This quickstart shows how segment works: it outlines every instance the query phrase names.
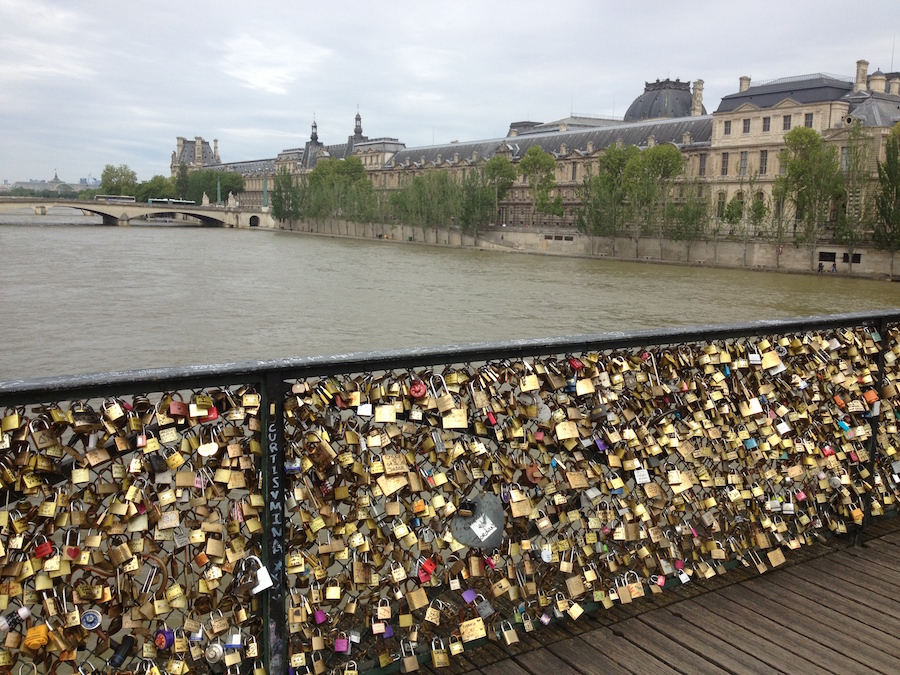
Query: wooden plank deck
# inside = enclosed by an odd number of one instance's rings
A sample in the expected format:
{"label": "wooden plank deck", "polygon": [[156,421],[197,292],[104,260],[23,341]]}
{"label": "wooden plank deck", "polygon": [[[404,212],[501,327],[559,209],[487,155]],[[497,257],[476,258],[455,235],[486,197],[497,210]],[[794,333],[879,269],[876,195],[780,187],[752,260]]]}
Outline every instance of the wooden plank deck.
{"label": "wooden plank deck", "polygon": [[508,646],[498,641],[451,659],[451,668],[437,670],[422,666],[435,675],[653,675],[690,674],[827,673],[842,674],[865,673],[900,674],[900,552],[900,517],[873,527],[864,546],[854,548],[849,541],[830,540],[780,568],[761,575],[745,569],[657,596],[637,607],[620,608],[549,627],[553,631],[521,634],[521,642]]}

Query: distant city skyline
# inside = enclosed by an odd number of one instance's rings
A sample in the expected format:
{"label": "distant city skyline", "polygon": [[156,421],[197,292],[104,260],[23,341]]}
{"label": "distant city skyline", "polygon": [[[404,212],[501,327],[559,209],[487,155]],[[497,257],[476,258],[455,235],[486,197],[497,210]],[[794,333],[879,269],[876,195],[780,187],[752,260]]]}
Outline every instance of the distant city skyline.
{"label": "distant city skyline", "polygon": [[[868,59],[871,71],[892,69],[895,27],[900,14],[895,2],[876,0],[852,11],[839,2],[758,3],[752,7],[699,0],[687,6],[655,0],[627,6],[605,1],[579,0],[552,6],[532,1],[483,3],[466,0],[438,5],[400,1],[376,5],[359,1],[322,5],[276,1],[253,7],[233,1],[141,4],[0,0],[0,119],[0,184],[54,175],[71,182],[90,175],[98,178],[106,164],[128,164],[142,180],[166,174],[176,137],[218,139],[223,162],[272,157],[285,148],[303,146],[314,119],[323,143],[338,143],[352,133],[355,113],[361,112],[365,135],[396,137],[408,147],[502,137],[513,120],[546,122],[575,113],[619,117],[648,81],[659,79],[704,80],[705,109],[713,113],[723,96],[738,91],[738,78],[746,74],[758,81],[818,71],[853,77],[856,59]],[[858,15],[866,21],[864,30],[850,30],[850,22],[834,18]]]}

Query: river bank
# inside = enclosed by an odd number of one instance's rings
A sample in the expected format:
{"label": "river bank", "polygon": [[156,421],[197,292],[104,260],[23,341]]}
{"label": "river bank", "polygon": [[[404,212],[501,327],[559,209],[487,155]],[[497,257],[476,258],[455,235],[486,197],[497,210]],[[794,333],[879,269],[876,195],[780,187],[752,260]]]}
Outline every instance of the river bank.
{"label": "river bank", "polygon": [[[769,242],[759,241],[742,242],[730,240],[685,242],[667,239],[642,238],[637,242],[630,238],[598,238],[572,231],[549,229],[498,227],[485,229],[474,236],[455,229],[373,223],[357,223],[335,219],[326,219],[318,221],[297,221],[292,227],[282,224],[283,229],[302,233],[360,239],[385,239],[401,243],[466,248],[630,262],[753,270],[801,274],[819,274],[818,264],[822,263],[822,273],[880,280],[900,279],[892,270],[892,257],[889,252],[865,248],[848,249],[834,244],[777,246]],[[622,255],[627,250],[632,255]]]}

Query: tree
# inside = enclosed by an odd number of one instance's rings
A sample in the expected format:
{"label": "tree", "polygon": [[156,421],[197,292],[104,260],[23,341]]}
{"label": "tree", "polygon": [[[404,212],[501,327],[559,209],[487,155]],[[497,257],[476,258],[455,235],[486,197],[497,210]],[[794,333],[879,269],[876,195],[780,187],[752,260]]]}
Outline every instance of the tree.
{"label": "tree", "polygon": [[635,257],[639,256],[639,242],[642,232],[655,232],[661,242],[664,235],[666,215],[666,208],[674,181],[684,172],[684,159],[679,149],[670,144],[654,146],[632,157],[628,162],[625,169],[626,192],[636,217],[633,222],[631,238],[635,241]]}
{"label": "tree", "polygon": [[793,203],[798,229],[795,234],[796,241],[810,244],[811,269],[815,269],[815,256],[816,248],[828,224],[833,202],[841,197],[843,190],[843,178],[836,148],[827,144],[815,130],[805,127],[797,127],[785,134],[784,139],[787,146],[778,156],[785,172],[776,178],[776,185],[781,183],[785,196]]}
{"label": "tree", "polygon": [[135,191],[136,200],[140,202],[146,202],[152,198],[176,198],[175,186],[172,178],[160,175],[156,175],[148,181],[145,181],[138,185]]}
{"label": "tree", "polygon": [[189,175],[188,168],[185,162],[180,162],[175,181],[175,191],[177,198],[186,199],[190,188]]}
{"label": "tree", "polygon": [[461,230],[465,232],[470,232],[477,237],[478,228],[483,227],[488,223],[491,217],[491,213],[495,211],[497,184],[492,185],[487,181],[486,169],[475,168],[465,173],[460,183],[460,198],[458,224]]}
{"label": "tree", "polygon": [[858,121],[849,129],[843,164],[844,179],[843,202],[838,210],[838,218],[834,233],[836,241],[847,247],[850,271],[852,272],[853,259],[856,249],[867,239],[875,218],[875,207],[870,167],[871,147],[869,142],[871,138],[863,129],[862,125]]}
{"label": "tree", "polygon": [[235,173],[210,170],[198,170],[188,174],[188,187],[185,199],[194,201],[198,204],[202,203],[204,193],[212,203],[216,200],[218,190],[220,184],[223,198],[227,197],[228,193],[239,194],[244,191],[244,181],[242,175]]}
{"label": "tree", "polygon": [[453,218],[458,218],[460,211],[461,190],[458,182],[454,180],[448,172],[439,170],[427,170],[422,174],[404,182],[400,187],[392,193],[390,200],[391,206],[396,216],[401,222],[424,227],[447,226]]}
{"label": "tree", "polygon": [[682,185],[683,193],[679,199],[668,207],[669,234],[672,239],[682,241],[685,246],[685,261],[690,262],[690,250],[693,243],[704,235],[708,224],[711,209],[708,197],[704,196],[703,183],[697,180],[693,180]]}
{"label": "tree", "polygon": [[900,247],[900,123],[897,124],[886,142],[886,158],[884,162],[878,161],[878,182],[876,190],[876,196],[877,218],[874,224],[874,243],[880,249],[889,251],[891,255],[891,276],[894,276],[894,260],[896,252]]}
{"label": "tree", "polygon": [[118,165],[118,167],[108,164],[104,167],[101,177],[101,189],[103,194],[116,195],[134,195],[137,185],[137,176],[135,172],[129,168],[127,164]]}
{"label": "tree", "polygon": [[362,161],[358,157],[352,156],[345,159],[326,158],[319,160],[313,170],[307,177],[307,196],[304,209],[306,215],[316,219],[331,217],[338,217],[361,222],[371,220],[377,212],[377,198]]}
{"label": "tree", "polygon": [[287,167],[281,167],[276,174],[272,194],[272,216],[280,221],[288,220],[291,224],[300,217],[301,205],[301,191]]}
{"label": "tree", "polygon": [[526,180],[532,201],[533,212],[562,215],[562,198],[558,195],[554,198],[550,196],[555,183],[556,160],[553,155],[545,151],[537,145],[533,145],[527,151],[518,164],[518,173]]}
{"label": "tree", "polygon": [[484,175],[489,184],[493,186],[494,194],[494,211],[499,219],[499,202],[504,199],[509,190],[514,183],[518,175],[516,168],[505,155],[495,155],[486,162],[484,169]]}
{"label": "tree", "polygon": [[794,207],[788,196],[788,185],[786,181],[779,181],[777,177],[773,187],[773,208],[768,219],[764,221],[763,231],[767,239],[775,246],[776,254],[776,269],[780,269],[780,259],[783,249],[789,238],[788,227],[795,216]]}
{"label": "tree", "polygon": [[610,237],[613,256],[617,255],[615,242],[616,238],[624,230],[628,213],[628,205],[626,199],[625,170],[629,160],[641,153],[635,145],[621,147],[613,145],[606,149],[597,162],[597,174],[593,176],[590,168],[576,194],[582,205],[575,210],[576,224],[580,232],[591,234],[593,251],[593,236]]}

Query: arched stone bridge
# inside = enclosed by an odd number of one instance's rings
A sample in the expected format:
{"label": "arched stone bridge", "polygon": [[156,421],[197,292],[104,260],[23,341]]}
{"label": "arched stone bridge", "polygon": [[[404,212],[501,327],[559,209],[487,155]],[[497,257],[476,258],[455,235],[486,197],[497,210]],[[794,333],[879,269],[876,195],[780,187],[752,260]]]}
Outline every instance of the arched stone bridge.
{"label": "arched stone bridge", "polygon": [[26,208],[32,208],[35,215],[45,215],[50,207],[63,207],[81,209],[85,214],[102,216],[104,225],[118,225],[127,226],[132,219],[174,214],[190,216],[199,219],[201,225],[211,227],[244,228],[256,227],[274,229],[276,224],[268,210],[228,207],[186,205],[154,204],[122,202],[88,201],[83,200],[0,197],[0,213]]}

